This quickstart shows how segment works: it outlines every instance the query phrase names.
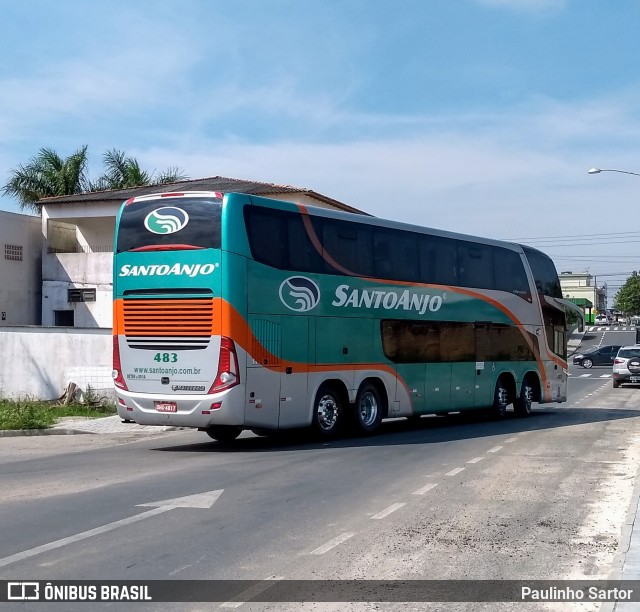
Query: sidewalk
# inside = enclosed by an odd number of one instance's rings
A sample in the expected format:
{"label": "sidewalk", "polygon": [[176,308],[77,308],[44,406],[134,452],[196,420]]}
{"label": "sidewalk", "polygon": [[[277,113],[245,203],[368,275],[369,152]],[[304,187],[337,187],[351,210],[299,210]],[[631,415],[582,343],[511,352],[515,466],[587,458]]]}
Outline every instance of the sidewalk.
{"label": "sidewalk", "polygon": [[0,437],[54,435],[93,434],[133,434],[142,436],[149,435],[155,435],[169,431],[176,431],[184,428],[172,426],[145,426],[130,422],[124,423],[118,415],[98,418],[78,417],[63,417],[54,425],[48,429],[22,430],[12,431],[8,430],[0,431]]}

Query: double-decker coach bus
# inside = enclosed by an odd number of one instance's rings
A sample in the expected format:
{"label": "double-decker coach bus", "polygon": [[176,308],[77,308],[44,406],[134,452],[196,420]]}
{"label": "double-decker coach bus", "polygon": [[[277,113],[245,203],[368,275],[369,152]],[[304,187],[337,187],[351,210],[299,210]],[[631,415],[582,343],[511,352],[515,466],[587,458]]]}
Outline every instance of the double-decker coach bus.
{"label": "double-decker coach bus", "polygon": [[114,251],[114,380],[120,417],[147,425],[170,425],[199,428],[221,442],[235,439],[244,428],[258,432],[312,426],[323,436],[335,435],[347,423],[364,434],[375,431],[383,419],[486,409],[501,418],[511,403],[517,415],[528,416],[533,402],[565,402],[567,383],[565,308],[574,307],[562,299],[556,268],[546,255],[530,247],[237,193],[187,192],[137,196],[124,203],[118,215]]}

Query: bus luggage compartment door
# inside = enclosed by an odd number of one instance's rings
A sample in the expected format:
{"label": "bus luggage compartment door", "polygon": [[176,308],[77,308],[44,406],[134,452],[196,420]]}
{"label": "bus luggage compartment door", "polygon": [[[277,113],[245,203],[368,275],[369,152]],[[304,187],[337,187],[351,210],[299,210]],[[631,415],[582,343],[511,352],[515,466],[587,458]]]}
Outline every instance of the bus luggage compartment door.
{"label": "bus luggage compartment door", "polygon": [[247,376],[245,418],[245,425],[272,429],[308,425],[306,418],[306,401],[308,373],[308,316],[284,316],[258,315],[250,317],[249,322],[253,335],[251,353],[247,361]]}

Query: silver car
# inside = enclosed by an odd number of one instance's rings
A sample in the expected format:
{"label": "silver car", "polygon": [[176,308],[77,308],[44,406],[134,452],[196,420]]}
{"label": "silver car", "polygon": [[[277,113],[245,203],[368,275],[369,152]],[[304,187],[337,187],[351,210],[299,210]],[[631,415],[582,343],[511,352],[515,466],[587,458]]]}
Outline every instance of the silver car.
{"label": "silver car", "polygon": [[618,388],[622,383],[640,383],[640,345],[626,346],[620,348],[614,360],[613,367],[613,377],[612,382],[614,388]]}

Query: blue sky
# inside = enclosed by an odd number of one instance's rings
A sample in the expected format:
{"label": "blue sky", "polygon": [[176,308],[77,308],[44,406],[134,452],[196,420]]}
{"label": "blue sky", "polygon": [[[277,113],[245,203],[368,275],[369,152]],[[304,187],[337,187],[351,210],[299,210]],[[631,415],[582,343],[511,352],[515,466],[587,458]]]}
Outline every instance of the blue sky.
{"label": "blue sky", "polygon": [[[614,290],[632,269],[640,269],[638,258],[640,177],[611,173],[589,176],[586,171],[593,166],[640,172],[640,2],[633,0],[227,0],[91,0],[1,0],[3,31],[0,46],[0,180],[4,185],[12,168],[27,162],[44,146],[66,156],[87,144],[92,178],[102,172],[102,154],[113,147],[137,158],[144,169],[160,171],[177,165],[191,178],[219,175],[307,187],[381,217],[466,233],[524,242],[550,253],[559,270],[590,271]],[[0,210],[18,211],[15,200],[0,196]]]}

